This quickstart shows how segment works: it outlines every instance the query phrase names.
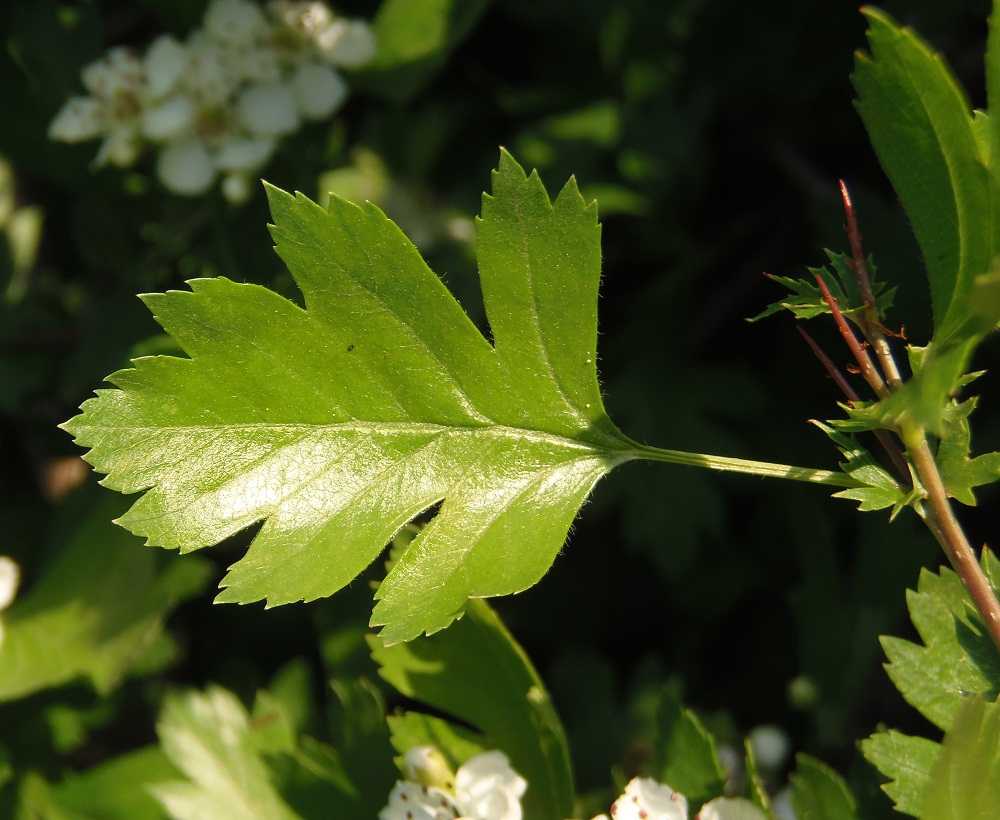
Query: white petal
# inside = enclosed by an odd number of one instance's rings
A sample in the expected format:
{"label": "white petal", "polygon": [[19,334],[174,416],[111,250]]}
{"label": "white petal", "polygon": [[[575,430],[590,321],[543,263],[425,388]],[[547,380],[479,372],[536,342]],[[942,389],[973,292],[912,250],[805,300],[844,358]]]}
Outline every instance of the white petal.
{"label": "white petal", "polygon": [[267,29],[266,19],[257,5],[247,0],[212,0],[205,13],[203,20],[204,30],[213,38],[224,45],[239,46],[249,46],[255,39],[265,33]]}
{"label": "white petal", "polygon": [[293,95],[289,88],[281,84],[252,85],[241,92],[237,105],[239,119],[246,129],[256,135],[264,137],[279,136],[293,132],[300,126]]}
{"label": "white petal", "polygon": [[376,54],[376,42],[370,26],[363,20],[351,20],[339,18],[332,22],[330,26],[316,35],[316,42],[324,61],[337,66],[348,68],[358,67],[370,61]]}
{"label": "white petal", "polygon": [[332,68],[307,61],[297,68],[290,81],[291,88],[297,110],[301,117],[308,120],[319,120],[327,118],[337,110],[345,101],[348,91],[346,83]]}
{"label": "white petal", "polygon": [[743,798],[726,798],[722,797],[715,799],[704,805],[697,815],[696,820],[767,820],[767,815],[759,808],[750,801]]}
{"label": "white petal", "polygon": [[216,150],[213,158],[215,165],[219,170],[231,172],[252,172],[264,166],[270,158],[276,146],[276,140],[270,139],[231,138],[223,142]]}
{"label": "white petal", "polygon": [[456,789],[475,790],[477,781],[494,781],[498,787],[520,799],[527,787],[527,783],[510,765],[509,759],[503,752],[494,750],[476,755],[460,767],[456,775]]}
{"label": "white petal", "polygon": [[14,599],[19,585],[20,577],[20,567],[14,560],[7,556],[0,556],[0,610],[6,609]]}
{"label": "white petal", "polygon": [[215,178],[215,167],[208,152],[198,140],[193,139],[168,145],[160,153],[157,163],[157,175],[167,189],[180,195],[195,196],[203,193],[209,189]]}
{"label": "white petal", "polygon": [[66,142],[76,142],[92,139],[104,133],[106,126],[105,109],[98,100],[92,97],[73,97],[64,104],[50,125],[48,131],[49,140]]}
{"label": "white petal", "polygon": [[314,32],[322,30],[329,26],[333,19],[333,15],[329,7],[321,2],[308,2],[304,0],[273,0],[268,5],[268,11],[285,26],[298,32],[311,36]]}
{"label": "white petal", "polygon": [[152,98],[159,99],[170,93],[175,87],[185,70],[188,58],[188,52],[185,46],[170,35],[162,35],[152,42],[143,59],[143,66],[146,78],[148,92]]}
{"label": "white petal", "polygon": [[193,102],[187,96],[175,96],[154,107],[143,112],[142,119],[142,133],[150,140],[162,142],[176,140],[190,130],[195,120],[195,108]]}

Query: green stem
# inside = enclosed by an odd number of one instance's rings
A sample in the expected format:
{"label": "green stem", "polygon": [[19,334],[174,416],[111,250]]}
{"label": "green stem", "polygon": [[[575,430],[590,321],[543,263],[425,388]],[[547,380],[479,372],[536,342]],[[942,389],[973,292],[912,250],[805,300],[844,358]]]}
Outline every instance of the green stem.
{"label": "green stem", "polygon": [[847,474],[840,472],[807,468],[775,463],[665,449],[635,443],[635,453],[639,457],[655,461],[699,467],[726,472],[733,472],[762,477],[779,478],[844,488],[854,488],[862,485]]}

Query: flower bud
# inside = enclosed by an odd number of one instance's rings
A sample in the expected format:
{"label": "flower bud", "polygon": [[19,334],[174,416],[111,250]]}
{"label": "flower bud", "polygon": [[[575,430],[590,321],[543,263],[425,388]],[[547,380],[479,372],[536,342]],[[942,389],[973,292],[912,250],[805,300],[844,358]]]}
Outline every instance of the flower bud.
{"label": "flower bud", "polygon": [[783,765],[790,751],[790,741],[786,733],[778,727],[773,725],[761,725],[752,729],[747,736],[757,766],[761,769],[767,771],[775,771]]}
{"label": "flower bud", "polygon": [[419,746],[409,749],[404,756],[404,770],[408,780],[426,786],[432,786],[444,788],[451,788],[454,781],[454,776],[443,755],[434,746]]}

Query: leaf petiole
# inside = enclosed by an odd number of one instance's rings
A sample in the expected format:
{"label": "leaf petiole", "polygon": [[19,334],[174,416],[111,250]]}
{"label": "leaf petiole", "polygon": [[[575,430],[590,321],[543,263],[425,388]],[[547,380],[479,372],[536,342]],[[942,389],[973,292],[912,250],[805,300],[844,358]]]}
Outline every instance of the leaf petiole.
{"label": "leaf petiole", "polygon": [[862,486],[857,480],[842,472],[808,468],[775,463],[665,449],[635,443],[635,453],[637,457],[654,461],[700,467],[725,472],[733,472],[762,477],[786,479],[845,488],[853,488]]}

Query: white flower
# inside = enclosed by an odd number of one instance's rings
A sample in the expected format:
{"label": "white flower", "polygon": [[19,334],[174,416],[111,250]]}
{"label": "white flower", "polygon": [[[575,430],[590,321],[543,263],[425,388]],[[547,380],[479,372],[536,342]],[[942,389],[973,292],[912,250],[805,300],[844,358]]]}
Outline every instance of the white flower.
{"label": "white flower", "polygon": [[258,37],[267,32],[267,22],[259,7],[248,0],[212,0],[205,13],[203,21],[205,31],[214,39],[223,45],[242,46],[250,45]]}
{"label": "white flower", "polygon": [[388,803],[378,814],[379,820],[454,820],[460,816],[452,798],[448,793],[439,788],[422,786],[408,781],[397,781],[389,797]]}
{"label": "white flower", "polygon": [[683,794],[675,791],[668,785],[661,784],[650,778],[633,778],[627,785],[624,793],[612,806],[611,813],[615,820],[687,820],[687,801]]}
{"label": "white flower", "polygon": [[304,120],[320,120],[328,117],[343,104],[347,96],[348,90],[346,84],[332,68],[309,62],[303,62],[291,77],[290,86],[297,111]]}
{"label": "white flower", "polygon": [[791,745],[787,734],[777,726],[771,725],[761,725],[752,729],[747,736],[756,764],[760,769],[771,771],[779,769],[784,763],[789,753]]}
{"label": "white flower", "polygon": [[731,798],[719,797],[704,805],[697,815],[696,820],[767,820],[767,815],[759,808],[750,801],[743,798]]}
{"label": "white flower", "polygon": [[14,599],[20,582],[20,567],[14,560],[7,556],[0,556],[0,610],[6,609]]}
{"label": "white flower", "polygon": [[188,96],[174,96],[151,108],[147,108],[142,115],[142,132],[144,136],[153,141],[160,142],[174,141],[192,129],[195,120],[196,112],[194,104]]}
{"label": "white flower", "polygon": [[272,137],[285,135],[295,131],[300,125],[293,95],[289,88],[282,84],[262,84],[249,86],[241,92],[237,102],[237,109],[240,122],[246,129],[256,136],[263,137]]}
{"label": "white flower", "polygon": [[376,42],[370,27],[365,21],[338,18],[323,30],[317,33],[315,40],[322,59],[332,65],[348,68],[358,67],[370,61],[376,54]]}
{"label": "white flower", "polygon": [[511,768],[509,760],[503,752],[493,750],[477,755],[461,766],[456,773],[455,786],[457,802],[464,815],[479,820],[521,820],[523,815],[520,800],[527,788],[527,781]]}
{"label": "white flower", "polygon": [[274,0],[268,4],[268,11],[287,28],[306,37],[314,37],[317,32],[325,30],[333,21],[333,15],[328,6],[321,2],[304,2],[300,0]]}
{"label": "white flower", "polygon": [[152,42],[143,59],[143,68],[145,75],[148,94],[153,99],[160,99],[168,95],[175,87],[185,71],[189,57],[187,48],[170,35],[162,35]]}
{"label": "white flower", "polygon": [[234,68],[237,74],[245,81],[251,83],[278,83],[282,78],[282,68],[278,53],[273,48],[260,46],[242,49],[234,53]]}
{"label": "white flower", "polygon": [[215,180],[216,172],[212,158],[198,139],[190,139],[182,142],[173,143],[165,147],[159,155],[156,168],[158,177],[165,187],[177,194],[193,196],[206,192]]}
{"label": "white flower", "polygon": [[64,104],[48,128],[48,136],[52,141],[75,142],[92,139],[104,133],[106,126],[106,111],[100,101],[92,97],[73,97]]}

